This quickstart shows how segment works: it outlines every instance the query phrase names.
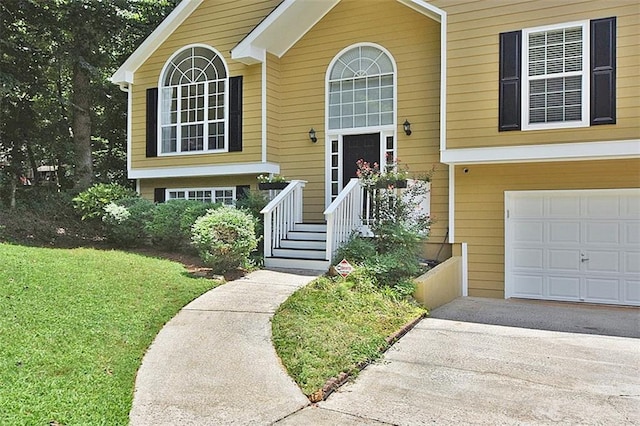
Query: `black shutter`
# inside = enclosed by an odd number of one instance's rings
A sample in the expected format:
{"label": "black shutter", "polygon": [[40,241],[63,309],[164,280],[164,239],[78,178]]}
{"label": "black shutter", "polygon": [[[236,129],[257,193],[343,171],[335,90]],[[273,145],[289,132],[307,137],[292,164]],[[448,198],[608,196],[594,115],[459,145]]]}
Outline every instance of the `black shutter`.
{"label": "black shutter", "polygon": [[157,127],[158,107],[158,88],[148,88],[146,94],[146,157],[157,157],[157,137],[158,131]]}
{"label": "black shutter", "polygon": [[521,130],[521,31],[515,31],[500,34],[499,71],[499,131]]}
{"label": "black shutter", "polygon": [[246,199],[250,190],[250,185],[240,185],[236,186],[236,200]]}
{"label": "black shutter", "polygon": [[590,103],[591,115],[591,125],[616,124],[616,17],[591,20],[590,42],[591,46],[591,99]]}
{"label": "black shutter", "polygon": [[166,188],[154,188],[154,202],[158,203],[162,203],[165,202],[166,194]]}
{"label": "black shutter", "polygon": [[243,98],[242,88],[243,76],[237,76],[229,78],[229,148],[228,152],[237,152],[242,151],[242,96]]}

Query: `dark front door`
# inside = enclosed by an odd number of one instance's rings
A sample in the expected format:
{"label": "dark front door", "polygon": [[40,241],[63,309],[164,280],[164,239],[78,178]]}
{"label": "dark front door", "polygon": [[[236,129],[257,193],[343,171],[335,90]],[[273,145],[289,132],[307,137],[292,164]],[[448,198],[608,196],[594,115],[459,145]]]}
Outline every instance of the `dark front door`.
{"label": "dark front door", "polygon": [[356,162],[361,159],[371,164],[372,168],[374,163],[380,164],[380,133],[374,133],[372,134],[350,135],[343,136],[343,187],[347,184],[351,178],[357,177],[356,174],[357,169]]}

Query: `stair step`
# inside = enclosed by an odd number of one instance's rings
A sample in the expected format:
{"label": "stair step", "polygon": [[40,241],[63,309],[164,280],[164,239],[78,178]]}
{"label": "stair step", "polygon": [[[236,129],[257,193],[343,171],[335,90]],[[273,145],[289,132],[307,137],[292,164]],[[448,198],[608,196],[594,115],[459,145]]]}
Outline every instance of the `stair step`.
{"label": "stair step", "polygon": [[318,241],[326,241],[326,232],[318,232],[296,231],[291,231],[287,233],[287,239],[293,240]]}
{"label": "stair step", "polygon": [[280,241],[280,248],[285,249],[291,249],[314,250],[326,250],[326,241],[304,240],[296,240],[286,239]]}
{"label": "stair step", "polygon": [[324,272],[328,270],[331,262],[324,260],[317,260],[299,259],[279,257],[268,257],[264,259],[265,267],[270,268],[298,269]]}
{"label": "stair step", "polygon": [[307,232],[317,232],[326,233],[327,229],[327,225],[323,223],[298,223],[294,225],[294,231]]}
{"label": "stair step", "polygon": [[274,248],[272,251],[272,255],[275,257],[280,257],[301,259],[318,260],[325,260],[325,256],[326,254],[325,250],[314,250],[292,249]]}

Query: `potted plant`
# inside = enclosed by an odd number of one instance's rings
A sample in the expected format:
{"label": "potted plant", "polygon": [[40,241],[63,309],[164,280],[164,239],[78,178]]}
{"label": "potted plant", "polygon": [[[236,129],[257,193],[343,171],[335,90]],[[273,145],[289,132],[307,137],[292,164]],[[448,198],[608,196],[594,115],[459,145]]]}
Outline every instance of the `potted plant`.
{"label": "potted plant", "polygon": [[261,190],[281,190],[285,188],[289,183],[284,176],[277,174],[271,175],[260,175],[257,177],[258,181],[258,188]]}

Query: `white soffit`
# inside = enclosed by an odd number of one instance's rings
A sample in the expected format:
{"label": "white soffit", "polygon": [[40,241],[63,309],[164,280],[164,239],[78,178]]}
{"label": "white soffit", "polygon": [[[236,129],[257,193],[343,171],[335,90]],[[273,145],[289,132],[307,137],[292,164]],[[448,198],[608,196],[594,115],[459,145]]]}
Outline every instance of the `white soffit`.
{"label": "white soffit", "polygon": [[183,0],[143,42],[134,52],[111,77],[110,80],[115,84],[127,83],[133,84],[133,77],[135,72],[153,53],[184,21],[204,0]]}
{"label": "white soffit", "polygon": [[278,6],[231,51],[231,57],[246,64],[253,64],[264,61],[265,51],[281,57],[341,0],[285,0]]}
{"label": "white soffit", "polygon": [[[263,62],[267,51],[280,58],[336,5],[341,1],[339,0],[285,0],[270,14],[235,47],[231,51],[232,58],[248,65]],[[396,0],[408,7],[433,19],[440,23],[445,12],[421,0]]]}

